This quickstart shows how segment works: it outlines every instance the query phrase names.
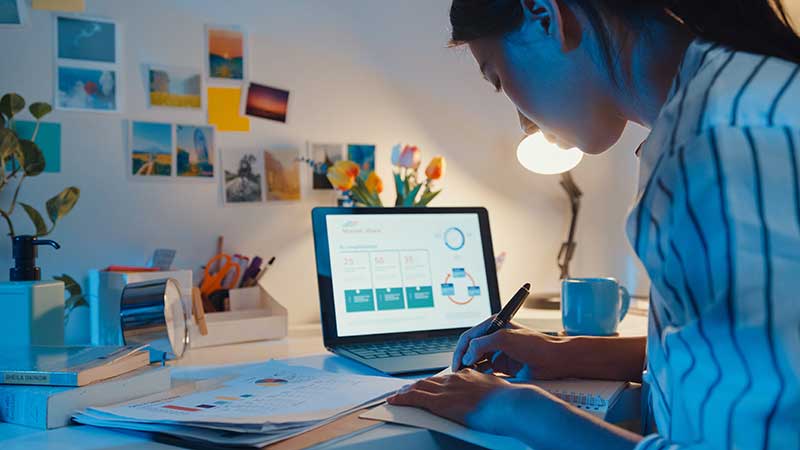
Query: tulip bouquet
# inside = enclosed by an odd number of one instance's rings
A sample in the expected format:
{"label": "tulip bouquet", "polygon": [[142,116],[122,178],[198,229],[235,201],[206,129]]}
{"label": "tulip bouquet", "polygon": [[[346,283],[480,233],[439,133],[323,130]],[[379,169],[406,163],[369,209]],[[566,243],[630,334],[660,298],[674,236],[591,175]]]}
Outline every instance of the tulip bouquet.
{"label": "tulip bouquet", "polygon": [[[391,157],[397,197],[394,206],[427,206],[442,190],[434,190],[433,183],[443,177],[445,168],[445,159],[439,155],[432,159],[425,171],[426,179],[421,182],[418,172],[421,162],[421,152],[417,146],[402,146],[398,144],[393,148]],[[366,206],[377,207],[384,206],[379,196],[383,189],[383,181],[374,171],[367,174],[362,174],[358,164],[348,160],[344,160],[335,163],[327,169],[327,178],[336,189],[348,194],[356,203]]]}

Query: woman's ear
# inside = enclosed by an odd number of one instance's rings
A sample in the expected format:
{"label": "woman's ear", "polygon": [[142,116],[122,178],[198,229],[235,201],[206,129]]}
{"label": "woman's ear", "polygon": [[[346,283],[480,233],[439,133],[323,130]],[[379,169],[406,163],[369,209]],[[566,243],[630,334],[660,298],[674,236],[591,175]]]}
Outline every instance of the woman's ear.
{"label": "woman's ear", "polygon": [[556,39],[558,44],[562,49],[566,50],[567,46],[565,36],[564,23],[559,6],[560,0],[520,0],[523,11],[523,28],[531,31],[540,38],[547,38]]}

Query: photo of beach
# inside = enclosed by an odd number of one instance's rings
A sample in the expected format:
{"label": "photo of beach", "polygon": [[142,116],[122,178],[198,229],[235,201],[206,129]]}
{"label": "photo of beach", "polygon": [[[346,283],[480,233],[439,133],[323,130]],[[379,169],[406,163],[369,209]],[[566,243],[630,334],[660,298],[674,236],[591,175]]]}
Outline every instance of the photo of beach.
{"label": "photo of beach", "polygon": [[172,172],[172,125],[166,123],[144,122],[132,121],[130,127],[130,143],[132,176],[170,176]]}
{"label": "photo of beach", "polygon": [[253,116],[285,123],[287,116],[289,96],[289,91],[284,90],[254,83],[250,83],[247,90],[246,101],[245,114]]}
{"label": "photo of beach", "polygon": [[184,125],[176,125],[176,159],[177,175],[184,177],[204,177],[209,178],[214,176],[214,127],[206,126]]}
{"label": "photo of beach", "polygon": [[263,201],[262,183],[264,167],[259,157],[261,152],[249,150],[225,150],[222,155],[222,161],[224,177],[224,197],[226,203],[257,203]]}
{"label": "photo of beach", "polygon": [[209,76],[211,78],[215,78],[237,80],[243,80],[244,76],[244,32],[236,28],[218,27],[208,26],[207,33]]}
{"label": "photo of beach", "polygon": [[109,21],[91,20],[69,17],[57,17],[58,58],[107,63],[116,63],[116,27],[114,23]]}
{"label": "photo of beach", "polygon": [[58,90],[56,106],[63,109],[98,110],[103,111],[117,111],[116,72],[101,70],[59,66],[57,70],[57,82]]}
{"label": "photo of beach", "polygon": [[274,201],[295,201],[301,199],[299,153],[296,149],[273,149],[275,150],[264,150],[264,163],[267,185],[267,200]]}
{"label": "photo of beach", "polygon": [[149,103],[151,107],[165,107],[202,109],[202,77],[199,71],[188,69],[161,67],[150,66],[148,70]]}

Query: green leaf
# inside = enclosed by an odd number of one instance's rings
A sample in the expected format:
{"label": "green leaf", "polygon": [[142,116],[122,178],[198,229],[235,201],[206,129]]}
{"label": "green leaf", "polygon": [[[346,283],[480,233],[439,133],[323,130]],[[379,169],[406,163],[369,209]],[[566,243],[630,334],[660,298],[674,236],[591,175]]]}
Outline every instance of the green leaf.
{"label": "green leaf", "polygon": [[28,140],[20,140],[21,152],[23,158],[21,162],[23,168],[27,176],[36,176],[45,170],[45,160],[44,155],[40,148],[32,141]]}
{"label": "green leaf", "polygon": [[68,187],[60,193],[46,202],[46,206],[49,217],[54,224],[61,218],[70,212],[77,202],[80,196],[80,190],[75,187]]}
{"label": "green leaf", "polygon": [[33,117],[37,120],[39,120],[43,117],[51,112],[52,108],[50,104],[43,102],[35,102],[29,106],[29,111]]}
{"label": "green leaf", "polygon": [[71,297],[70,298],[81,295],[82,291],[81,286],[73,278],[66,274],[62,274],[62,276],[57,276],[53,278],[57,280],[61,281],[65,284],[65,288],[69,293]]}
{"label": "green leaf", "polygon": [[420,200],[417,204],[417,206],[426,206],[443,191],[441,189],[438,191],[433,192],[429,191],[425,192],[422,196]]}
{"label": "green leaf", "polygon": [[405,199],[403,206],[414,206],[416,199],[417,196],[419,192],[423,185],[419,184],[413,189]]}
{"label": "green leaf", "polygon": [[12,119],[14,115],[21,111],[25,106],[25,101],[22,97],[14,93],[10,93],[3,96],[0,100],[0,113],[4,114],[8,119]]}
{"label": "green leaf", "polygon": [[2,128],[0,131],[0,160],[4,160],[12,157],[16,157],[20,156],[21,149],[20,148],[20,143],[15,133],[11,129]]}
{"label": "green leaf", "polygon": [[403,181],[399,172],[394,172],[394,176],[396,191],[396,197],[395,206],[401,206],[404,200],[403,190],[402,185],[403,187]]}
{"label": "green leaf", "polygon": [[19,204],[23,207],[28,216],[34,225],[36,230],[36,236],[42,236],[46,235],[48,231],[47,226],[42,216],[36,209],[29,205],[21,202]]}

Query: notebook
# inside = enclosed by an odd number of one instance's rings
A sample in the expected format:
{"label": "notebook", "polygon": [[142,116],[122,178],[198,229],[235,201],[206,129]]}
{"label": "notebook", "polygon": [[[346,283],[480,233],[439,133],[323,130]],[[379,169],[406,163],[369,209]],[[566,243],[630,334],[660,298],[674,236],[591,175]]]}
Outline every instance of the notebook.
{"label": "notebook", "polygon": [[611,381],[569,379],[571,380],[561,380],[545,381],[537,380],[532,383],[538,386],[570,404],[604,419],[608,411],[618,399],[628,384],[627,382]]}
{"label": "notebook", "polygon": [[140,346],[120,346],[102,347],[80,346],[30,346],[26,347],[2,347],[0,353],[5,356],[0,360],[0,384],[17,384],[63,386],[84,386],[93,382],[114,377],[148,365],[150,359],[148,350]]}

